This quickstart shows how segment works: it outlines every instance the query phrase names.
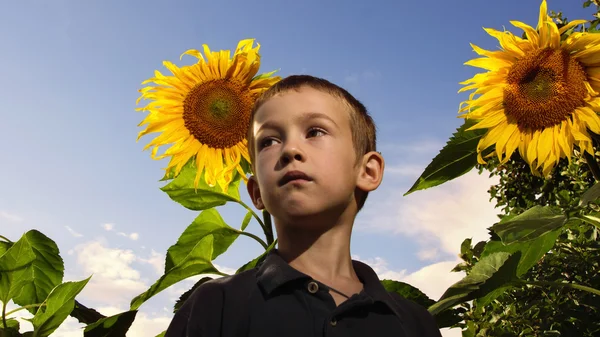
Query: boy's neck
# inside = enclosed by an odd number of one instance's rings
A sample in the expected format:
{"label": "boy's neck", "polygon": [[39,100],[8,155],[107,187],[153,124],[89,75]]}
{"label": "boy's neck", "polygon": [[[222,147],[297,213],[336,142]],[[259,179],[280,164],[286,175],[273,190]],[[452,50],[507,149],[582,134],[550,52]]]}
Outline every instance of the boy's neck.
{"label": "boy's neck", "polygon": [[352,265],[350,250],[350,240],[352,228],[352,222],[340,224],[323,229],[308,230],[303,226],[278,226],[278,251],[280,256],[294,268],[324,283],[342,279],[358,281],[357,277]]}

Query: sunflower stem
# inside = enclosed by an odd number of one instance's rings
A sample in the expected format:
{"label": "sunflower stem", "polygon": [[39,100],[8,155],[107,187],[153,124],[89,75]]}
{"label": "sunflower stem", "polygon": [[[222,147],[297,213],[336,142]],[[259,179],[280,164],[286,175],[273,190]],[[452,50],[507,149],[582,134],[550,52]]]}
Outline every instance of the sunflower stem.
{"label": "sunflower stem", "polygon": [[255,240],[262,245],[265,250],[269,249],[268,248],[268,244],[267,244],[259,237],[249,232],[243,231],[239,231],[240,236],[241,235],[244,235],[254,239]]}
{"label": "sunflower stem", "polygon": [[546,286],[555,287],[561,287],[575,289],[589,292],[594,294],[598,296],[600,296],[600,290],[586,286],[574,283],[548,282],[550,281],[523,281],[523,283],[530,285],[542,287]]}
{"label": "sunflower stem", "polygon": [[242,201],[240,200],[236,200],[237,204],[238,203],[251,213],[254,218],[258,221],[263,230],[265,229],[265,224],[261,218],[246,204]]}
{"label": "sunflower stem", "polygon": [[600,181],[600,167],[594,156],[590,154],[586,151],[583,151],[586,162],[596,181]]}
{"label": "sunflower stem", "polygon": [[274,241],[273,231],[271,218],[270,214],[267,210],[263,210],[263,218],[266,226],[264,228],[268,246],[270,246]]}

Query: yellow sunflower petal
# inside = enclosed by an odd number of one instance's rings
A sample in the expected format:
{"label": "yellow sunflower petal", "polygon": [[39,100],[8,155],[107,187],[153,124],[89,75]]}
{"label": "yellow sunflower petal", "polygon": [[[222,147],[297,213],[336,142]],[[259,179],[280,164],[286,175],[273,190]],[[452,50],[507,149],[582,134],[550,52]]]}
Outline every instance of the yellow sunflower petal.
{"label": "yellow sunflower petal", "polygon": [[[143,82],[143,85],[153,83],[141,89],[136,104],[143,100],[149,101],[145,106],[136,108],[137,111],[149,112],[140,125],[146,125],[145,129],[139,133],[139,137],[155,132],[161,132],[145,146],[143,150],[152,149],[151,158],[158,160],[167,157],[171,158],[165,170],[177,175],[188,161],[194,160],[196,171],[194,186],[198,186],[200,177],[204,174],[205,180],[211,186],[218,186],[226,190],[237,171],[245,179],[242,161],[249,162],[250,158],[247,148],[246,133],[248,121],[247,117],[257,96],[281,79],[269,73],[254,80],[260,66],[259,45],[254,46],[254,39],[247,39],[239,41],[232,57],[230,50],[211,51],[207,44],[202,45],[203,54],[195,49],[190,49],[181,54],[180,59],[186,54],[199,59],[195,64],[179,67],[167,60],[162,63],[174,76],[166,76],[156,69],[153,77]],[[158,151],[163,146],[170,147],[159,155]]]}

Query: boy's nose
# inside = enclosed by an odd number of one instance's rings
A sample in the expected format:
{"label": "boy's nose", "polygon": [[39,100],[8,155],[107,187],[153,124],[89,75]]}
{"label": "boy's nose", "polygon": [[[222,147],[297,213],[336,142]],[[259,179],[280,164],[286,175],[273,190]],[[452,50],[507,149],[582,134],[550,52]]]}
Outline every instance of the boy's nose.
{"label": "boy's nose", "polygon": [[286,146],[283,150],[280,160],[283,165],[289,164],[291,162],[295,160],[296,161],[303,162],[305,158],[305,156],[301,150],[298,147],[294,146]]}

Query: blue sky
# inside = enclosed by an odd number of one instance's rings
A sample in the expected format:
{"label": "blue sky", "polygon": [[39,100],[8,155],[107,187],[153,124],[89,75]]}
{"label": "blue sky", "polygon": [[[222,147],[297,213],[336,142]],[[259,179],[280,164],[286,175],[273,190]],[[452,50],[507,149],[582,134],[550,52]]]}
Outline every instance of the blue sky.
{"label": "blue sky", "polygon": [[[159,188],[165,162],[155,162],[141,149],[152,137],[135,142],[143,114],[134,111],[140,85],[168,60],[180,65],[194,62],[191,57],[178,61],[181,52],[207,44],[213,49],[234,49],[239,39],[254,38],[261,44],[262,72],[279,69],[281,76],[303,72],[323,77],[345,87],[368,107],[378,126],[379,145],[388,165],[382,188],[373,194],[359,217],[352,245],[353,254],[377,265],[380,275],[405,277],[437,296],[456,275],[447,276],[463,238],[470,235],[485,239],[485,227],[492,224],[494,212],[484,193],[491,182],[472,173],[446,186],[405,197],[401,197],[461,121],[456,118],[458,105],[466,96],[457,94],[459,83],[477,72],[462,64],[475,56],[469,45],[470,41],[486,49],[497,49],[497,42],[483,31],[482,27],[513,30],[508,20],[519,20],[536,26],[540,1],[526,0],[481,1],[477,0],[445,1],[216,1],[10,1],[0,3],[0,98],[0,144],[4,145],[0,179],[0,234],[16,240],[25,230],[36,228],[56,240],[65,260],[68,278],[81,279],[94,272],[106,287],[101,291],[124,290],[119,303],[103,301],[91,290],[82,294],[91,304],[111,310],[125,309],[129,299],[158,277],[153,267],[163,259],[164,253],[196,215],[170,200]],[[156,333],[165,328],[174,291],[152,300],[141,308]],[[234,269],[261,251],[259,244],[242,237],[227,254],[217,260],[220,266]],[[592,10],[582,8],[580,0],[550,0],[548,8],[563,11],[569,19],[591,19]],[[238,226],[245,213],[234,205],[221,208],[224,217],[231,226]],[[103,254],[122,268],[118,272],[93,259]],[[249,229],[260,234],[255,223]]]}

